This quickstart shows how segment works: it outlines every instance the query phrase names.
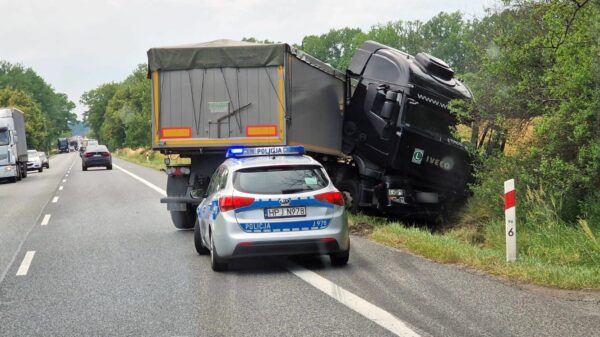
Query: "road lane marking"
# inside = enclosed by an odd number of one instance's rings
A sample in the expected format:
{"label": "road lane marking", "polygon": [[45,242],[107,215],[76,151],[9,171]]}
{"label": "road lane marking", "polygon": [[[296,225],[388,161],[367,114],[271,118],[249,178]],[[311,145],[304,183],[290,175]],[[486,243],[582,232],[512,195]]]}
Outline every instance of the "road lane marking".
{"label": "road lane marking", "polygon": [[129,175],[135,179],[139,181],[161,194],[165,196],[167,195],[166,191],[144,179],[125,169],[115,164],[113,164],[114,167]]}
{"label": "road lane marking", "polygon": [[28,251],[25,255],[25,256],[16,274],[16,276],[22,276],[27,275],[29,269],[32,261],[35,254],[35,251]]}
{"label": "road lane marking", "polygon": [[398,336],[407,337],[419,337],[420,335],[411,329],[402,321],[387,311],[367,301],[343,288],[314,272],[291,262],[284,267],[304,281],[351,309],[365,317]]}
{"label": "road lane marking", "polygon": [[59,191],[62,191],[64,187],[65,186],[59,186]]}
{"label": "road lane marking", "polygon": [[52,203],[57,203],[57,202],[59,198],[60,197],[56,196],[52,199]]}
{"label": "road lane marking", "polygon": [[65,183],[66,181],[66,179],[63,179],[62,182]]}
{"label": "road lane marking", "polygon": [[48,225],[49,221],[51,217],[51,214],[45,214],[45,215],[41,223],[42,226]]}

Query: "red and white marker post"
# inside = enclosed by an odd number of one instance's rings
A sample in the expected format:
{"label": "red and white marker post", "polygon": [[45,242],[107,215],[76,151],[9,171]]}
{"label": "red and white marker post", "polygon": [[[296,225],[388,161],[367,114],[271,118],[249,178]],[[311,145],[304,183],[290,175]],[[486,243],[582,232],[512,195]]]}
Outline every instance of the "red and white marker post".
{"label": "red and white marker post", "polygon": [[514,179],[511,179],[504,182],[505,220],[506,248],[506,258],[507,262],[514,262],[517,256],[516,239],[516,193]]}

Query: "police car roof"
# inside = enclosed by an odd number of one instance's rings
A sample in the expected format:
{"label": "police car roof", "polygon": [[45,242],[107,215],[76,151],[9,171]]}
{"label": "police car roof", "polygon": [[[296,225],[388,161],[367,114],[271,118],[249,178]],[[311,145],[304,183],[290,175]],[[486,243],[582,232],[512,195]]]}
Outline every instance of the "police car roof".
{"label": "police car roof", "polygon": [[303,155],[280,155],[278,156],[260,156],[236,158],[229,158],[223,163],[227,166],[235,170],[243,168],[268,166],[275,165],[316,165],[321,166],[321,164],[309,156]]}

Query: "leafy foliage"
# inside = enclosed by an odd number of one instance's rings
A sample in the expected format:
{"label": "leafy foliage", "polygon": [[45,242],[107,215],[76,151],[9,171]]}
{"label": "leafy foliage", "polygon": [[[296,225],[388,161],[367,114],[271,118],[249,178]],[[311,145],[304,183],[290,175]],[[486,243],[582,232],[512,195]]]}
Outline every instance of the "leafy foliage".
{"label": "leafy foliage", "polygon": [[10,94],[17,95],[13,99],[7,98],[4,105],[19,104],[30,120],[27,120],[28,146],[40,149],[48,149],[54,143],[56,138],[70,131],[69,124],[76,121],[76,115],[72,112],[75,107],[74,103],[68,100],[65,94],[56,92],[52,87],[31,68],[26,68],[21,65],[0,61],[0,88],[4,88],[6,97]]}

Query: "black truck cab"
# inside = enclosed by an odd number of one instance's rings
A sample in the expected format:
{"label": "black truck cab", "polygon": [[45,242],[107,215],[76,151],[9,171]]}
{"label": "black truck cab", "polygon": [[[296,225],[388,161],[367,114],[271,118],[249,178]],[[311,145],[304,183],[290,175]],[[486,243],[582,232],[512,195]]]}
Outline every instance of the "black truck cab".
{"label": "black truck cab", "polygon": [[350,188],[355,207],[371,207],[390,212],[406,213],[407,208],[435,209],[449,201],[464,197],[467,192],[467,183],[471,176],[470,162],[466,148],[452,136],[456,121],[448,109],[448,102],[453,99],[471,99],[471,92],[455,78],[452,69],[443,61],[424,53],[419,53],[414,57],[403,52],[375,42],[367,41],[355,53],[347,70],[347,97],[343,130],[343,152],[353,160],[359,179],[355,176],[337,177],[342,186],[349,186],[343,179],[358,181],[359,185]]}

